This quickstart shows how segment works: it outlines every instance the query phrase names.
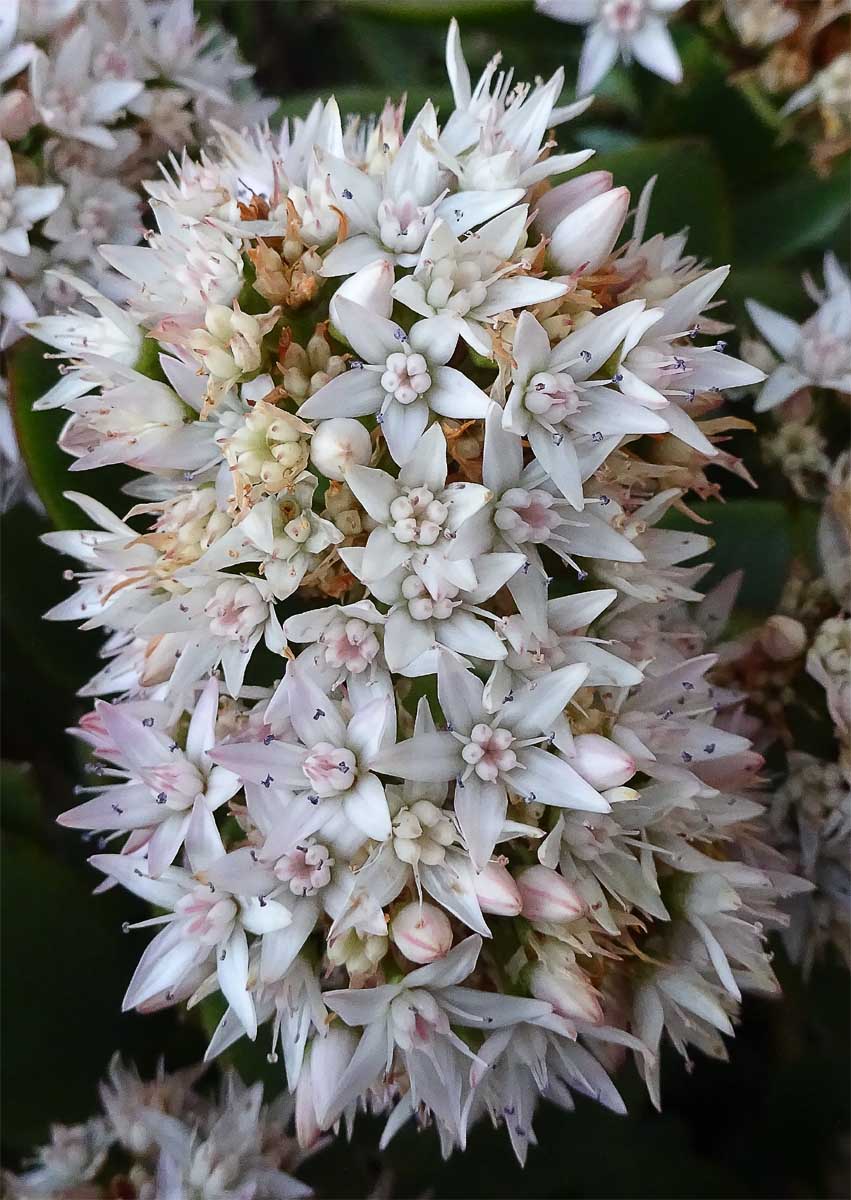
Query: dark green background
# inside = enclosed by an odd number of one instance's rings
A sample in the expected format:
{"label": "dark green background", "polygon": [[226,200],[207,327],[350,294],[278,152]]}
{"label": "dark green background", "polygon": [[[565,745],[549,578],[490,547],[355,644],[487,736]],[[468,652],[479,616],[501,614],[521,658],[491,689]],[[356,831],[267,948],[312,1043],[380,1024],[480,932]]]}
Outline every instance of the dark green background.
{"label": "dark green background", "polygon": [[[204,1040],[192,1019],[174,1012],[146,1018],[120,1015],[120,1001],[145,935],[121,935],[121,922],[134,917],[134,901],[119,892],[92,899],[95,876],[84,864],[91,847],[52,824],[56,813],[71,805],[81,766],[75,745],[63,732],[87,706],[74,692],[94,669],[99,636],[40,621],[39,614],[69,590],[60,573],[68,564],[36,541],[48,524],[21,506],[2,518],[3,622],[2,1072],[4,1161],[14,1165],[32,1144],[45,1138],[50,1120],[77,1121],[95,1110],[97,1081],[116,1047],[150,1073],[163,1053],[170,1068],[201,1057]],[[536,1124],[540,1145],[521,1174],[503,1135],[478,1126],[466,1154],[442,1165],[433,1135],[406,1131],[379,1160],[376,1124],[363,1120],[352,1146],[338,1145],[312,1161],[307,1173],[325,1196],[364,1196],[382,1163],[394,1173],[396,1197],[840,1197],[848,1194],[849,1048],[847,973],[828,961],[805,983],[778,956],[786,993],[783,1003],[748,1000],[728,1066],[697,1058],[690,1073],[672,1053],[663,1074],[664,1115],[653,1113],[630,1066],[619,1078],[632,1115],[620,1119],[581,1099],[573,1116],[542,1108]],[[734,268],[727,294],[730,319],[741,323],[745,295],[800,316],[808,308],[798,280],[803,267],[817,268],[827,245],[847,258],[848,164],[839,163],[828,181],[813,175],[802,147],[781,141],[769,107],[727,82],[731,66],[746,66],[740,51],[684,19],[674,27],[687,75],[677,90],[638,70],[610,74],[590,111],[560,134],[565,145],[597,148],[591,167],[606,166],[634,190],[659,172],[650,231],[691,228],[690,249]],[[408,91],[410,112],[430,94],[446,112],[451,102],[443,71],[444,22],[453,13],[461,19],[465,50],[474,72],[500,47],[521,80],[547,75],[564,61],[569,81],[575,78],[581,31],[535,16],[526,0],[347,0],[197,0],[204,17],[220,19],[238,37],[264,91],[281,97],[283,113],[303,114],[316,93],[334,90],[344,111],[377,111],[386,96]],[[759,469],[756,438],[736,442],[761,484],[758,500],[733,476],[725,480],[726,507],[708,506],[722,570],[747,567],[743,604],[750,618],[771,611],[792,555],[811,545],[814,513],[792,503],[781,476]],[[73,526],[78,518],[60,495],[69,484],[62,455],[51,446],[63,417],[28,412],[44,381],[36,349],[21,348],[12,369],[22,439],[54,523]],[[70,483],[109,496],[121,480],[100,472]],[[272,1076],[262,1049],[238,1055],[243,1068]],[[734,411],[750,415],[746,399]]]}

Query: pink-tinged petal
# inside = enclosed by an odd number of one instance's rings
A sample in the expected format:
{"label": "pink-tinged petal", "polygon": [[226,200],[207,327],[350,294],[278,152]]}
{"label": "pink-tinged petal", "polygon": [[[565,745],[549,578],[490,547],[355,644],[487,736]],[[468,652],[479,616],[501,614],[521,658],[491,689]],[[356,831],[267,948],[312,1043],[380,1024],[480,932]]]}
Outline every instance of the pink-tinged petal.
{"label": "pink-tinged petal", "polygon": [[529,442],[537,460],[570,504],[580,512],[584,505],[581,475],[574,445],[566,431],[553,435],[538,422],[534,422],[529,429]]}
{"label": "pink-tinged petal", "polygon": [[810,380],[791,364],[783,363],[773,371],[758,394],[754,407],[756,412],[765,412],[774,408],[809,384]]}
{"label": "pink-tinged petal", "polygon": [[682,65],[671,35],[664,21],[649,13],[643,25],[631,38],[631,49],[637,61],[647,69],[671,83],[681,83],[683,75]]}
{"label": "pink-tinged petal", "polygon": [[507,809],[507,795],[503,783],[483,781],[473,772],[462,784],[460,778],[456,783],[454,805],[457,818],[474,867],[478,871],[483,870],[490,858],[505,821]]}
{"label": "pink-tinged petal", "polygon": [[417,446],[428,423],[429,405],[422,395],[409,404],[401,404],[393,400],[384,409],[381,422],[381,429],[392,458],[400,466],[409,461]]}
{"label": "pink-tinged petal", "polygon": [[305,753],[302,747],[274,740],[267,744],[263,742],[235,742],[217,746],[210,753],[211,758],[242,779],[255,784],[264,784],[267,788],[275,784],[292,787],[304,785],[304,775],[302,769]]}
{"label": "pink-tinged petal", "polygon": [[457,1024],[468,1027],[485,1027],[491,1030],[508,1026],[521,1022],[532,1022],[551,1013],[552,1005],[543,1001],[504,994],[489,993],[458,986],[446,988],[441,1000],[450,1012],[457,1018]]}
{"label": "pink-tinged petal", "polygon": [[603,813],[611,811],[611,805],[560,757],[535,747],[529,747],[521,752],[521,761],[524,769],[516,768],[505,777],[513,790],[530,802],[543,803],[554,806]]}
{"label": "pink-tinged petal", "polygon": [[385,841],[391,834],[391,820],[383,785],[370,771],[359,776],[353,787],[342,795],[343,809],[346,817],[368,837],[378,841]]}
{"label": "pink-tinged petal", "polygon": [[303,743],[309,748],[319,742],[327,742],[336,747],[346,746],[346,725],[335,702],[329,698],[299,663],[293,663],[289,668],[287,676],[291,719],[294,728]]}
{"label": "pink-tinged petal", "polygon": [[380,385],[380,375],[357,366],[353,366],[342,374],[335,377],[322,387],[299,408],[298,415],[307,419],[342,417],[359,417],[377,412],[386,396]]}
{"label": "pink-tinged petal", "polygon": [[482,720],[483,708],[483,685],[476,675],[461,664],[452,655],[441,655],[438,671],[438,696],[445,718],[452,730],[468,735],[474,724]]}
{"label": "pink-tinged petal", "polygon": [[253,1000],[247,989],[249,955],[246,936],[242,928],[236,927],[223,947],[217,947],[216,960],[216,971],[221,990],[251,1040],[255,1039],[257,1032],[257,1020]]}
{"label": "pink-tinged petal", "polygon": [[630,197],[628,189],[619,187],[594,197],[568,215],[558,224],[553,232],[548,253],[557,270],[566,273],[591,272],[604,262],[614,247],[627,216]]}
{"label": "pink-tinged petal", "polygon": [[422,733],[382,750],[371,763],[371,768],[379,773],[420,782],[445,782],[455,777],[461,765],[460,745],[451,733],[435,731]]}
{"label": "pink-tinged petal", "polygon": [[597,23],[590,26],[584,42],[580,58],[577,85],[577,96],[583,96],[591,92],[612,67],[618,57],[619,45],[617,38],[606,30],[602,24]]}
{"label": "pink-tinged petal", "polygon": [[61,814],[57,819],[57,823],[66,828],[97,831],[110,830],[128,831],[161,823],[171,811],[157,804],[148,788],[143,785],[129,784],[108,788],[100,795]]}
{"label": "pink-tinged petal", "polygon": [[590,171],[551,189],[536,201],[535,224],[545,235],[550,236],[562,219],[588,201],[612,189],[613,177],[609,171]]}
{"label": "pink-tinged petal", "polygon": [[461,419],[483,419],[486,415],[491,402],[487,394],[462,372],[447,366],[441,366],[431,372],[432,384],[425,398],[432,411],[442,416]]}

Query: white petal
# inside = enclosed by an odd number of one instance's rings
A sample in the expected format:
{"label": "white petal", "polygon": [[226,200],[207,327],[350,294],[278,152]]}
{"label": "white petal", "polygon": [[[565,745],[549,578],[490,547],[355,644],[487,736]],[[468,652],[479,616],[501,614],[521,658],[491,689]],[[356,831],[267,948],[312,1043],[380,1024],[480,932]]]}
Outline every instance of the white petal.
{"label": "white petal", "polygon": [[368,773],[360,775],[354,786],[342,796],[344,814],[349,820],[369,837],[378,841],[385,841],[391,835],[391,820],[383,786],[374,774]]}
{"label": "white petal", "polygon": [[497,782],[489,783],[482,780],[473,772],[462,785],[460,779],[456,783],[454,806],[457,818],[474,866],[479,871],[483,870],[490,858],[503,826],[507,810],[507,796],[504,786]]}

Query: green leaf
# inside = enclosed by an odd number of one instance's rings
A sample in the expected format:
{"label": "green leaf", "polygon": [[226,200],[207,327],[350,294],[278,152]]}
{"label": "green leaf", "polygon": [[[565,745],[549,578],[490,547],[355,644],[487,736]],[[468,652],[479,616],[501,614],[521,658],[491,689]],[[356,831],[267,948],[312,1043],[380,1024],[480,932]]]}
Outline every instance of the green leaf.
{"label": "green leaf", "polygon": [[851,209],[851,193],[848,186],[848,170],[850,159],[836,163],[831,177],[825,180],[809,170],[768,191],[760,191],[751,199],[743,202],[737,210],[735,224],[735,241],[738,257],[743,263],[771,264],[788,259],[803,250],[824,246],[841,228],[846,230]]}
{"label": "green leaf", "polygon": [[[699,587],[705,591],[734,571],[742,569],[745,576],[736,607],[755,614],[768,615],[775,613],[793,558],[806,558],[814,553],[817,510],[811,506],[804,506],[797,512],[779,501],[748,498],[721,504],[717,502],[697,502],[689,506],[710,524],[698,528],[715,540],[715,547],[708,553],[714,565]],[[664,523],[667,528],[696,530],[695,522],[672,509]]]}
{"label": "green leaf", "polygon": [[717,263],[729,261],[731,238],[730,209],[724,177],[713,147],[705,139],[679,138],[644,142],[629,148],[596,155],[589,166],[611,171],[616,184],[629,187],[634,204],[644,184],[654,175],[658,176],[653,195],[647,233],[663,232],[672,234],[686,227],[690,227],[689,250],[700,257],[708,257]]}

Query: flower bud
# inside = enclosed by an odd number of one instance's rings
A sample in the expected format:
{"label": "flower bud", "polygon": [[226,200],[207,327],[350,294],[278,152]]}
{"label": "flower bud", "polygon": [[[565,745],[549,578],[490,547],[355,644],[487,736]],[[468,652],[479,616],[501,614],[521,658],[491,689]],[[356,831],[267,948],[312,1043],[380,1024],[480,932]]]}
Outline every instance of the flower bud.
{"label": "flower bud", "polygon": [[408,904],[397,913],[391,923],[391,939],[406,959],[417,964],[427,964],[445,956],[452,946],[452,930],[448,919],[443,911],[430,904],[415,901]]}
{"label": "flower bud", "polygon": [[560,221],[552,233],[549,254],[556,269],[565,273],[577,272],[589,273],[601,265],[612,251],[626,219],[630,198],[628,189],[619,187],[595,196]]}
{"label": "flower bud", "polygon": [[584,972],[575,965],[563,965],[552,971],[540,963],[532,968],[529,980],[530,993],[537,999],[550,1003],[557,1014],[567,1019],[596,1024],[603,1022],[603,1011],[596,994]]}
{"label": "flower bud", "polygon": [[371,312],[386,318],[390,317],[393,305],[391,290],[395,277],[392,263],[387,259],[380,258],[357,271],[343,282],[330,300],[329,313],[332,324],[335,328],[340,328],[336,305],[337,300],[341,297],[359,304]]}
{"label": "flower bud", "polygon": [[570,758],[570,764],[593,788],[604,789],[619,787],[628,781],[635,773],[635,762],[623,749],[610,739],[597,734],[581,734],[574,739],[574,756]]}
{"label": "flower bud", "polygon": [[807,635],[804,626],[794,618],[777,614],[767,619],[759,636],[760,643],[767,656],[778,663],[792,660],[802,654],[807,644]]}
{"label": "flower bud", "polygon": [[321,1134],[336,1118],[330,1107],[337,1082],[350,1061],[358,1043],[358,1038],[354,1032],[338,1023],[330,1026],[324,1036],[314,1037],[297,1081],[295,1109],[296,1135],[301,1149],[310,1149],[318,1140]]}
{"label": "flower bud", "polygon": [[496,862],[489,862],[476,877],[474,887],[482,912],[503,916],[518,916],[522,907],[522,899],[517,884],[505,866]]}
{"label": "flower bud", "polygon": [[531,921],[558,922],[574,920],[585,912],[586,904],[579,892],[556,871],[540,865],[534,865],[521,872],[516,881],[522,901],[522,915]]}
{"label": "flower bud", "polygon": [[535,225],[545,236],[550,236],[561,221],[568,215],[592,199],[612,189],[613,177],[610,172],[601,170],[588,172],[550,189],[536,201]]}
{"label": "flower bud", "polygon": [[353,465],[367,465],[371,457],[372,447],[369,433],[360,422],[352,418],[333,418],[319,423],[311,441],[310,458],[317,469],[329,479],[342,481],[348,468]]}

